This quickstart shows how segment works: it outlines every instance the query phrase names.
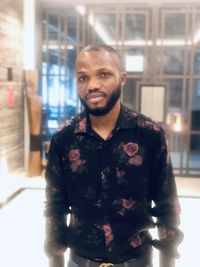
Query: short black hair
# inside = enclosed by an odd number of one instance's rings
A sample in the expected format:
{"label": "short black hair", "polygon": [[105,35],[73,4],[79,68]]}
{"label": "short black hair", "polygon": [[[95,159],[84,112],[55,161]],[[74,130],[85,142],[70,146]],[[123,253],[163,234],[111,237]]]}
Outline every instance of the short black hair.
{"label": "short black hair", "polygon": [[77,57],[77,59],[79,55],[83,52],[99,51],[103,51],[102,50],[106,51],[113,56],[115,56],[117,59],[119,63],[119,68],[121,71],[124,70],[124,66],[122,58],[120,52],[116,49],[111,46],[103,44],[98,44],[96,45],[92,44],[94,45],[89,45],[82,49],[78,55]]}

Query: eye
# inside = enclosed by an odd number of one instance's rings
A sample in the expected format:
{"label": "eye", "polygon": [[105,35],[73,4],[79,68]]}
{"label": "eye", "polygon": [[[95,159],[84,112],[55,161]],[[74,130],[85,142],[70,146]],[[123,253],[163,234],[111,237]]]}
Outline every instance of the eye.
{"label": "eye", "polygon": [[110,77],[111,75],[111,73],[109,72],[102,72],[97,75],[102,79],[106,79]]}
{"label": "eye", "polygon": [[88,77],[85,75],[81,75],[77,77],[77,81],[80,83],[82,83],[86,81]]}

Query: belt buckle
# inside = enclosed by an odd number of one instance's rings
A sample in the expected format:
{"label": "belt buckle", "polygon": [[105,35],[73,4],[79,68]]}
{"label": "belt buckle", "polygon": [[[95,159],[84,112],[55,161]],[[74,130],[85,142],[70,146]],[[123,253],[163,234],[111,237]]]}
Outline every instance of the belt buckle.
{"label": "belt buckle", "polygon": [[98,266],[101,267],[114,267],[115,265],[111,263],[102,263]]}

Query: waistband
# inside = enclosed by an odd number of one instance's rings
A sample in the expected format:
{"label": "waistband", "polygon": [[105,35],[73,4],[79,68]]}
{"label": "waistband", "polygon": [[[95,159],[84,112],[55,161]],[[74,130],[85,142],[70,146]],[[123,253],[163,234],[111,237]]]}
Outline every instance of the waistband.
{"label": "waistband", "polygon": [[75,263],[81,267],[146,267],[151,266],[151,264],[148,259],[133,259],[126,261],[122,263],[117,263],[107,262],[95,261],[81,257],[73,252],[74,251],[70,251],[70,259],[75,262]]}

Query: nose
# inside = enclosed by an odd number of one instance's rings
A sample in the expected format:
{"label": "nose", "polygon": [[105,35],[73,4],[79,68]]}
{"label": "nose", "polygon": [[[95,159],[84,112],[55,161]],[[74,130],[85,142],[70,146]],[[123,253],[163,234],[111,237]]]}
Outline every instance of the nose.
{"label": "nose", "polygon": [[99,89],[101,85],[100,86],[100,82],[98,78],[99,77],[90,77],[90,78],[88,82],[87,87],[88,91],[93,91],[91,90]]}

